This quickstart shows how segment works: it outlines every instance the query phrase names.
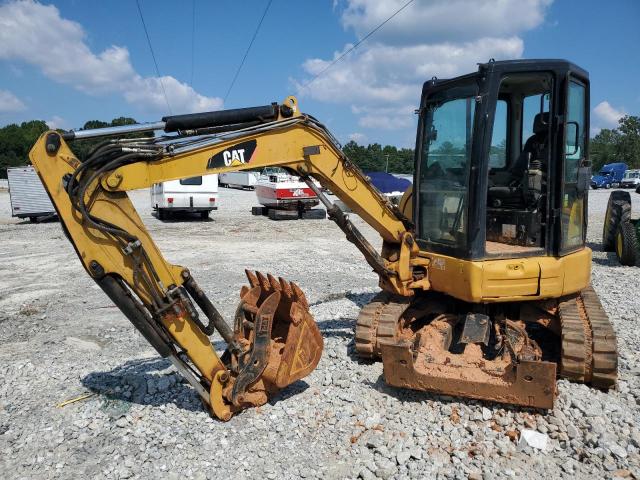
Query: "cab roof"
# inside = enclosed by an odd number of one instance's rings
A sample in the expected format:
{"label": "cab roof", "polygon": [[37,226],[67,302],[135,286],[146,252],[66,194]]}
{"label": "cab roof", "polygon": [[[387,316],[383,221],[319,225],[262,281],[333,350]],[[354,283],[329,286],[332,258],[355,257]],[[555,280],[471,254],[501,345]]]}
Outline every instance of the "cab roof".
{"label": "cab roof", "polygon": [[588,72],[570,61],[562,59],[518,59],[516,60],[505,60],[497,61],[491,60],[488,62],[478,64],[478,70],[475,72],[447,79],[440,79],[434,76],[433,78],[425,82],[423,86],[423,93],[427,89],[446,82],[452,82],[474,77],[485,72],[506,73],[539,72],[546,71],[567,72],[571,72],[585,80],[588,80],[589,76]]}

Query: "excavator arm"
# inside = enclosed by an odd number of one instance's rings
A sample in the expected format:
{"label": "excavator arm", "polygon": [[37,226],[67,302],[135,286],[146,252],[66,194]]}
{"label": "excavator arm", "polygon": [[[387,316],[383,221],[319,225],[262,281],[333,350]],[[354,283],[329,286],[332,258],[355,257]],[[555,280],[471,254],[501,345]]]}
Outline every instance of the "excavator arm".
{"label": "excavator arm", "polygon": [[[302,177],[326,206],[329,215],[357,247],[380,278],[380,286],[391,293],[410,297],[416,289],[428,289],[427,260],[419,256],[410,221],[367,180],[360,170],[347,159],[329,131],[313,117],[300,113],[295,97],[289,97],[280,105],[166,117],[159,123],[64,133],[48,132],[41,136],[29,156],[54,204],[66,233],[88,273],[158,352],[171,360],[197,391],[216,417],[226,421],[239,410],[265,403],[276,391],[309,374],[318,364],[322,350],[322,337],[310,313],[304,293],[293,282],[247,271],[249,286],[243,288],[231,329],[186,268],[166,261],[146,230],[126,192],[173,179],[278,165]],[[349,219],[314,183],[314,179],[329,189],[382,235],[383,253],[379,254]],[[81,163],[66,142],[89,137],[105,137]],[[217,354],[208,337],[216,330],[228,345],[222,357]],[[160,136],[131,138],[134,133],[164,130]],[[128,138],[108,138],[127,133]],[[206,318],[206,325],[199,316],[201,311]]]}

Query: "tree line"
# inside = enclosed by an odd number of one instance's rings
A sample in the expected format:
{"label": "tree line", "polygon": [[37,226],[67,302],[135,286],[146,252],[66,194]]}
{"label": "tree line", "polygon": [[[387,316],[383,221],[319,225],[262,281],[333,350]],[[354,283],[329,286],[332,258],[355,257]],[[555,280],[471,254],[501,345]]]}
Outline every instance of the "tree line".
{"label": "tree line", "polygon": [[[613,129],[602,129],[590,142],[590,155],[594,172],[599,170],[603,164],[614,162],[624,162],[631,168],[640,168],[640,116],[624,116],[619,121],[618,127]],[[386,171],[395,173],[412,174],[414,167],[414,148],[399,148],[389,145],[383,146],[377,143],[366,145],[360,145],[353,140],[343,146],[343,150],[349,159],[365,171]],[[8,167],[29,164],[28,153],[40,135],[49,129],[44,121],[33,120],[19,124],[10,124],[0,129],[0,178],[6,178]],[[108,122],[92,120],[85,123],[82,129],[88,129],[127,125],[137,123],[133,118],[120,117]],[[99,140],[88,139],[74,142],[70,146],[81,161]],[[493,155],[504,154],[498,149]]]}
{"label": "tree line", "polygon": [[[49,130],[46,122],[39,120],[33,120],[19,124],[11,124],[0,128],[0,178],[7,178],[7,168],[31,164],[27,155],[41,134]],[[83,129],[92,129],[133,124],[137,123],[135,119],[127,117],[120,117],[108,122],[93,120],[84,123]],[[74,153],[79,159],[83,160],[91,149],[102,140],[98,139],[88,139],[73,141],[70,145]]]}
{"label": "tree line", "polygon": [[618,127],[613,129],[603,129],[590,141],[590,155],[592,163],[592,170],[597,173],[604,164],[615,162],[622,162],[627,164],[629,168],[637,169],[640,168],[640,116],[631,116],[627,115],[622,117],[619,121]]}

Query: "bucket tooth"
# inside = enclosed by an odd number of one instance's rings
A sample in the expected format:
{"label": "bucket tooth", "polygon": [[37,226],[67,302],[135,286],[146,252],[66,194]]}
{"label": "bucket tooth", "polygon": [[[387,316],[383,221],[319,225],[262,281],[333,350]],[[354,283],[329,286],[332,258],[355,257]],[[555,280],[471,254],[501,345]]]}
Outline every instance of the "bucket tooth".
{"label": "bucket tooth", "polygon": [[292,299],[293,299],[293,290],[291,287],[290,283],[281,277],[278,278],[280,285],[280,287],[283,293],[287,298]]}
{"label": "bucket tooth", "polygon": [[290,282],[291,287],[295,295],[296,301],[300,303],[306,309],[310,308],[305,294],[295,282]]}
{"label": "bucket tooth", "polygon": [[259,284],[263,289],[265,291],[269,291],[271,285],[267,278],[260,271],[256,271],[256,275],[258,279],[259,283]]}
{"label": "bucket tooth", "polygon": [[259,281],[255,274],[251,271],[247,269],[245,269],[245,273],[249,282],[251,286],[252,287],[259,286]]}
{"label": "bucket tooth", "polygon": [[269,273],[268,272],[267,277],[267,278],[273,291],[280,291],[281,289],[280,283],[278,282],[274,276]]}

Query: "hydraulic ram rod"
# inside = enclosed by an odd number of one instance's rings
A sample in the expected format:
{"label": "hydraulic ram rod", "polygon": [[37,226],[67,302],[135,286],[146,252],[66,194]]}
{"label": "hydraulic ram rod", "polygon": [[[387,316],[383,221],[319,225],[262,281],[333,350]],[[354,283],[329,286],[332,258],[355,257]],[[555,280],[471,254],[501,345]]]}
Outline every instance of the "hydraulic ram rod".
{"label": "hydraulic ram rod", "polygon": [[129,133],[142,132],[158,130],[164,130],[166,123],[162,121],[161,122],[138,124],[92,129],[64,132],[61,137],[67,141],[73,140],[107,136],[121,135]]}
{"label": "hydraulic ram rod", "polygon": [[120,135],[131,133],[159,130],[169,133],[184,130],[208,128],[257,121],[263,122],[275,120],[278,116],[279,107],[275,102],[274,104],[256,107],[243,108],[163,117],[161,122],[139,124],[66,132],[61,135],[66,141],[96,137]]}

